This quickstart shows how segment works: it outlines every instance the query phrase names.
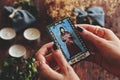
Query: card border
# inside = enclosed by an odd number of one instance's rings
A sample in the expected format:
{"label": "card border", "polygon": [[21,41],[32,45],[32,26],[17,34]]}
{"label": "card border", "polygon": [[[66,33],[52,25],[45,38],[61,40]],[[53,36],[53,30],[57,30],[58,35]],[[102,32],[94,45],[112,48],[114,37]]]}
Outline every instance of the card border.
{"label": "card border", "polygon": [[[47,26],[47,31],[51,34],[49,34],[52,40],[52,42],[53,40],[58,47],[60,46],[57,41],[56,38],[53,33],[50,29],[51,26],[56,24],[57,23],[58,23],[63,20],[66,19],[68,19],[69,23],[70,23],[71,27],[75,33],[82,45],[85,49],[85,51],[80,53],[77,53],[74,58],[74,56],[67,62],[71,65],[72,65],[87,57],[90,55],[90,54],[86,46],[85,45],[84,41],[82,39],[78,34],[73,23],[69,17],[64,17],[66,18],[62,18],[61,20],[56,21],[53,23]],[[63,50],[60,50],[64,53],[62,54],[65,55]],[[53,35],[52,36],[52,34],[53,34]],[[60,49],[61,49],[61,48],[60,47]]]}

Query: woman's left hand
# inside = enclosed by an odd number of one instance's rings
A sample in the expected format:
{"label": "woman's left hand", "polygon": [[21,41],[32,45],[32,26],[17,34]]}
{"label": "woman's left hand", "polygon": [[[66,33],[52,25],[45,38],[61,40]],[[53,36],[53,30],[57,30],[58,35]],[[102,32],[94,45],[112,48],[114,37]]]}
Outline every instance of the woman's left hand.
{"label": "woman's left hand", "polygon": [[[36,56],[37,60],[39,64],[40,74],[44,80],[80,80],[76,73],[75,73],[73,69],[68,63],[62,53],[60,49],[58,49],[56,45],[55,46],[53,42],[49,42],[51,43],[46,44],[42,47],[40,49],[37,53]],[[51,67],[51,64],[53,64],[56,63],[59,68],[60,69],[56,71],[56,70]],[[49,55],[45,55],[48,53],[50,53]]]}

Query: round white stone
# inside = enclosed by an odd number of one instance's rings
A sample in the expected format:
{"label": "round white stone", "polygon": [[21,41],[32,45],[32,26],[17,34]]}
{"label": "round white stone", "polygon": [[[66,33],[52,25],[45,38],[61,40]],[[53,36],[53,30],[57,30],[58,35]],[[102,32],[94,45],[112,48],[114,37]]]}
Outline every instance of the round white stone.
{"label": "round white stone", "polygon": [[24,46],[20,45],[14,45],[10,47],[9,50],[9,55],[13,57],[17,57],[18,58],[24,56],[26,53],[26,48]]}
{"label": "round white stone", "polygon": [[34,28],[29,28],[25,30],[23,34],[26,39],[29,40],[35,40],[39,38],[40,38],[40,31],[38,29]]}
{"label": "round white stone", "polygon": [[9,40],[13,39],[16,35],[16,33],[14,29],[10,28],[2,28],[0,31],[0,37],[5,40]]}

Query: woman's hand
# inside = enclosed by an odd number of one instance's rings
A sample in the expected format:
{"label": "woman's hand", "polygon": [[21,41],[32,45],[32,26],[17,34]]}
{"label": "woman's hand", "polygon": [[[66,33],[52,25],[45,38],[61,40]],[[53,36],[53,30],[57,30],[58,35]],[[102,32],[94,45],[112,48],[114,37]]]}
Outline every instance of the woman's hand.
{"label": "woman's hand", "polygon": [[[43,79],[44,77],[44,80],[80,80],[78,76],[76,74],[73,69],[68,63],[64,57],[61,51],[61,50],[58,49],[56,45],[55,46],[53,42],[46,44],[41,48],[40,49],[36,54],[36,57],[39,64],[40,73],[40,77],[41,75]],[[57,67],[58,66],[59,69],[57,70],[54,69],[55,65],[54,67],[55,63]],[[49,55],[45,55],[49,53],[50,53]]]}
{"label": "woman's hand", "polygon": [[90,48],[90,53],[94,53],[93,57],[94,55],[93,59],[92,57],[93,61],[102,66],[111,72],[119,76],[120,76],[120,51],[119,52],[120,48],[120,41],[112,31],[108,29],[102,28],[98,26],[89,25],[85,24],[81,24],[83,25],[76,25],[76,26],[78,30],[80,35],[81,35],[85,42],[87,47],[88,47],[89,50]]}

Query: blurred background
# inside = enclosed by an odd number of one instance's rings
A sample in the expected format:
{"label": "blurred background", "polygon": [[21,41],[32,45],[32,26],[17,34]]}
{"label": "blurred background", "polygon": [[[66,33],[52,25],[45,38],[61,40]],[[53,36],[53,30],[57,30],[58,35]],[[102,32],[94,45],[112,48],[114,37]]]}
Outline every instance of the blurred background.
{"label": "blurred background", "polygon": [[[48,34],[44,34],[48,32],[46,32],[46,26],[57,20],[61,19],[61,17],[65,17],[67,16],[71,18],[74,23],[76,23],[76,16],[74,12],[73,11],[72,12],[73,8],[78,8],[82,10],[84,10],[88,7],[99,6],[103,8],[105,12],[105,27],[111,29],[120,39],[120,0],[32,0],[31,1],[36,8],[37,8],[40,18],[38,22],[35,26],[40,29],[41,33],[41,41],[44,41],[39,44],[42,45],[50,41],[49,38]],[[98,64],[93,63],[94,61],[93,59],[92,63],[91,60],[84,60],[72,66],[81,79],[82,80],[120,80],[120,78],[112,74],[105,70],[100,66],[96,65]],[[18,1],[23,1],[21,0],[0,0],[0,28],[1,28],[5,26],[10,26],[6,24],[3,19],[2,13],[1,13],[4,6],[14,6],[14,3]],[[0,56],[2,53],[1,52],[0,50]],[[31,0],[26,0],[26,1],[30,1]],[[94,58],[94,56],[92,57]],[[1,55],[0,57],[1,58]],[[0,59],[1,60],[3,59]]]}

